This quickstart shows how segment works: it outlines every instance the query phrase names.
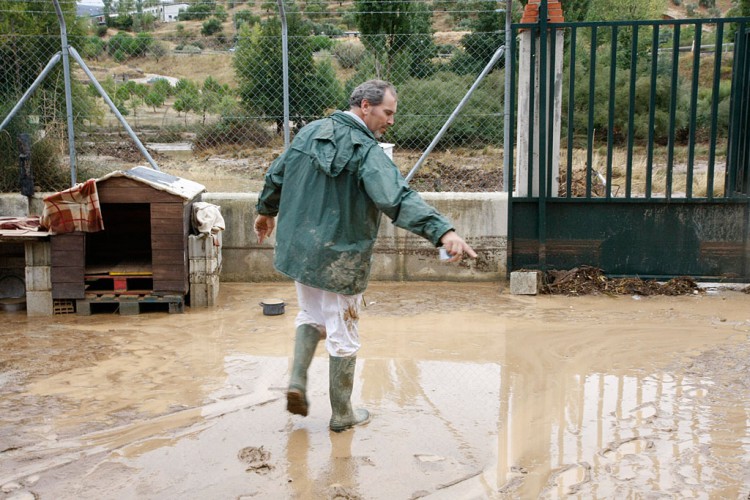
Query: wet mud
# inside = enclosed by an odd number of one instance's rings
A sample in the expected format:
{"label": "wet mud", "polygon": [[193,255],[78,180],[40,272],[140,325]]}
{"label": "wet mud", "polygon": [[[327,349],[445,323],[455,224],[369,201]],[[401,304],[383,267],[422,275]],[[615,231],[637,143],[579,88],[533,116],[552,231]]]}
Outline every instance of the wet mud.
{"label": "wet mud", "polygon": [[[511,296],[498,284],[439,283],[371,283],[359,316],[362,348],[358,356],[353,402],[374,414],[370,423],[343,433],[329,432],[328,361],[321,342],[309,374],[310,415],[303,417],[286,413],[284,392],[291,366],[297,306],[293,284],[223,284],[217,307],[178,314],[150,312],[135,316],[101,313],[86,317],[67,315],[29,319],[22,312],[0,313],[0,499],[327,498],[354,499],[575,498],[747,498],[750,488],[750,310],[747,293],[724,290],[689,296]],[[278,297],[286,303],[286,314],[266,317],[258,304],[265,297]]]}

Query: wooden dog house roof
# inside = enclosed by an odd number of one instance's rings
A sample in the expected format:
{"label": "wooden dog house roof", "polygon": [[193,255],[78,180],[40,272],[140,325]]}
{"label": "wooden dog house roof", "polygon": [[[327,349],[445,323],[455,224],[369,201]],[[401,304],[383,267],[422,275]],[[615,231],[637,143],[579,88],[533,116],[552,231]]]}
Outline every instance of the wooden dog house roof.
{"label": "wooden dog house roof", "polygon": [[185,200],[191,200],[201,193],[206,191],[205,186],[196,182],[175,176],[144,166],[138,166],[126,171],[119,170],[112,172],[98,179],[96,183],[99,183],[113,177],[126,177],[145,184],[162,191],[179,196]]}

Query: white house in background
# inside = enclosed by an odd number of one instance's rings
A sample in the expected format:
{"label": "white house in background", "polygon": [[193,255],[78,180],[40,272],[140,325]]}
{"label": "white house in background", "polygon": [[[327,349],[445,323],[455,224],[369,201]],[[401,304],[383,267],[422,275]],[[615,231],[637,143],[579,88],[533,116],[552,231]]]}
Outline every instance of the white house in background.
{"label": "white house in background", "polygon": [[[159,22],[176,22],[180,11],[185,10],[191,5],[187,3],[180,3],[164,2],[157,6],[143,8],[143,13],[148,13],[153,15]],[[90,18],[94,22],[101,25],[105,24],[105,17],[103,13],[103,6],[99,4],[84,3],[80,2],[77,5],[77,16]],[[109,17],[117,17],[117,12],[111,12]],[[131,11],[131,15],[136,14],[136,11]]]}
{"label": "white house in background", "polygon": [[186,3],[161,3],[160,5],[152,7],[143,8],[143,13],[150,13],[157,19],[162,22],[176,22],[180,11],[185,10],[190,6]]}

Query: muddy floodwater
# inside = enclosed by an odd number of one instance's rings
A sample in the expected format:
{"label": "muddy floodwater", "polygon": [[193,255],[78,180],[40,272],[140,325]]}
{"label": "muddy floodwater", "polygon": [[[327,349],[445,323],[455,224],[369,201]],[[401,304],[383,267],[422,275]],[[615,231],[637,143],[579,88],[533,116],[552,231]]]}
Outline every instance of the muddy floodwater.
{"label": "muddy floodwater", "polygon": [[[20,312],[0,312],[0,499],[298,499],[669,498],[747,498],[750,490],[750,295],[723,289],[685,297],[513,296],[500,283],[373,283],[367,292],[359,326],[363,345],[358,358],[353,402],[374,414],[371,423],[339,434],[329,432],[328,361],[321,342],[310,370],[308,418],[286,413],[284,392],[290,372],[297,307],[293,284],[222,284],[217,307],[178,314],[156,311],[127,317],[112,312],[30,319]],[[284,299],[286,314],[264,317],[261,300]]]}

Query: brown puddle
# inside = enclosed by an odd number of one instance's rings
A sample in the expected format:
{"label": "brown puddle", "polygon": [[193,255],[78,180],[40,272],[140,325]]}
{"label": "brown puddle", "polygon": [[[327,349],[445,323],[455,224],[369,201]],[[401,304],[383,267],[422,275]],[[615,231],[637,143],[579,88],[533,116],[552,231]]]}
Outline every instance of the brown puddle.
{"label": "brown puddle", "polygon": [[[4,326],[0,338],[0,500],[24,492],[43,498],[159,498],[560,498],[683,497],[746,498],[750,489],[750,346],[750,297],[731,290],[691,297],[613,297],[510,296],[496,284],[424,283],[374,283],[366,294],[360,322],[363,349],[359,353],[353,401],[375,414],[370,424],[339,434],[328,432],[327,359],[321,342],[310,371],[310,416],[303,418],[286,414],[284,393],[293,347],[296,300],[292,284],[223,284],[219,307],[171,315],[159,311],[131,317],[107,314],[28,319],[21,313],[0,313]],[[264,316],[259,300],[277,296],[288,304],[283,316]]]}

